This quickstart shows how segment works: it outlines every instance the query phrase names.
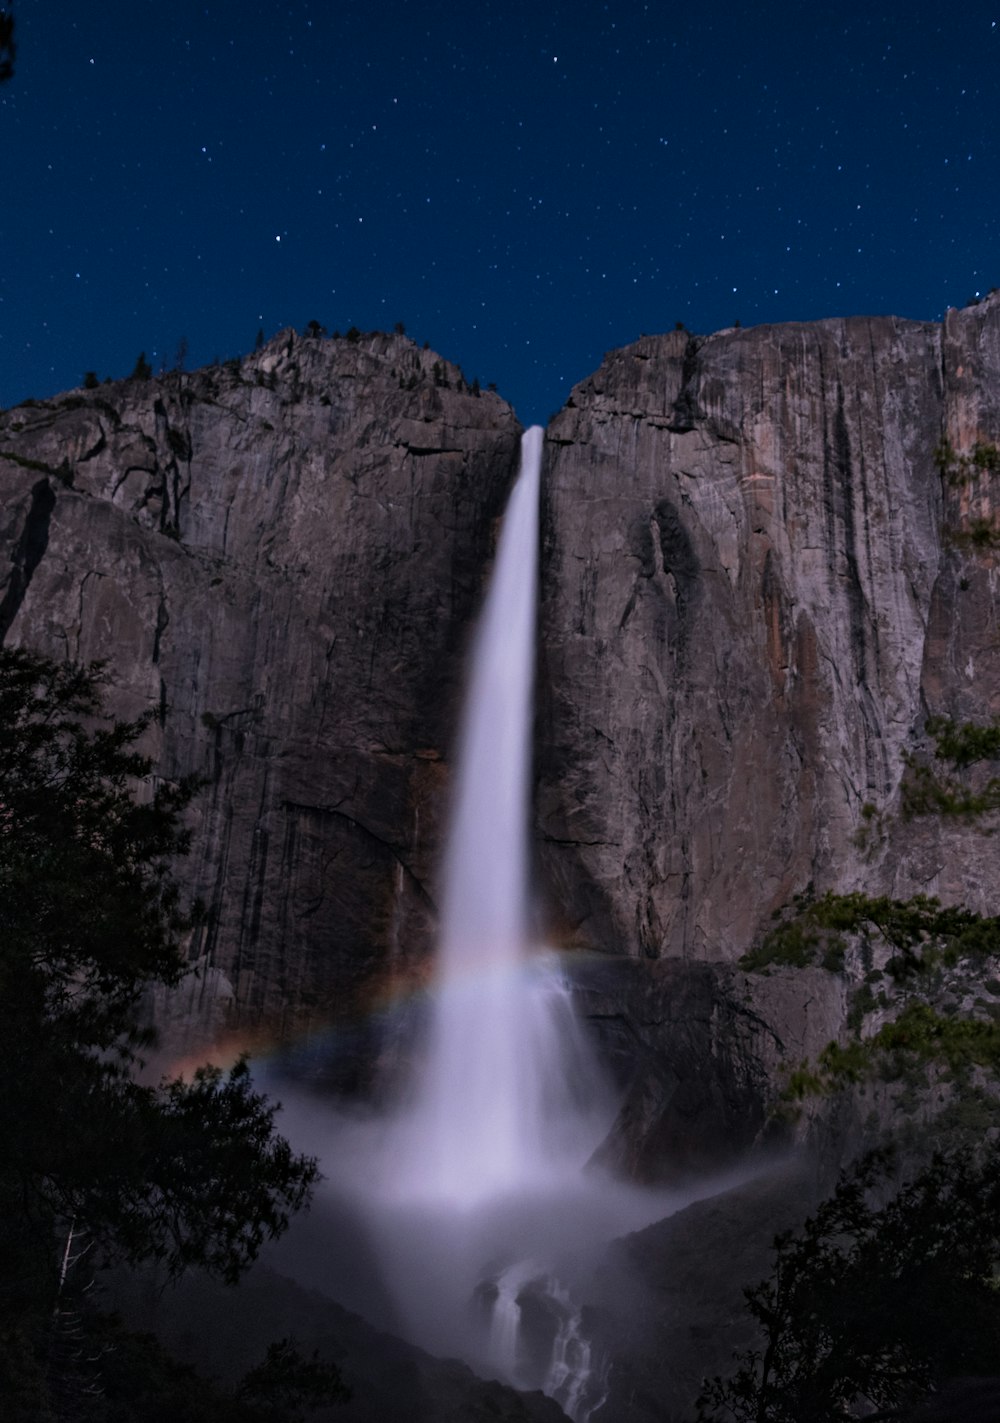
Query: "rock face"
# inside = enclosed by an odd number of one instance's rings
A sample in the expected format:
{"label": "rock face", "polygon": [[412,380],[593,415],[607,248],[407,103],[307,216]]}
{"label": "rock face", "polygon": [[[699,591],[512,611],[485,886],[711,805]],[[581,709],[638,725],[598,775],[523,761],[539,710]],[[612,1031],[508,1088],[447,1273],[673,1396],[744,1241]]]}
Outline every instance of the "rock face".
{"label": "rock face", "polygon": [[[607,1152],[643,1171],[684,1139],[694,1166],[710,1164],[712,1140],[742,1147],[762,1132],[767,1084],[837,1033],[846,1009],[844,988],[829,974],[753,983],[733,965],[794,895],[811,887],[909,895],[919,891],[992,911],[1000,841],[940,820],[903,821],[898,812],[904,752],[927,752],[927,714],[974,718],[1000,712],[995,539],[998,497],[987,470],[943,479],[937,450],[947,439],[956,458],[1000,438],[1000,296],[933,325],[882,318],[646,338],[609,356],[550,425],[546,459],[537,753],[539,877],[557,942],[600,952],[599,972],[584,976],[584,998],[627,1087],[623,1123]],[[202,974],[154,1012],[173,1043],[219,1026],[296,1036],[350,1015],[419,969],[428,948],[449,745],[468,636],[518,452],[518,422],[498,396],[469,390],[457,369],[397,335],[327,341],[285,333],[251,358],[203,371],[73,393],[0,416],[0,637],[74,659],[107,658],[116,713],[161,709],[148,746],[165,777],[198,770],[209,782],[194,810],[194,851],[185,872],[211,917],[190,948]]]}
{"label": "rock face", "polygon": [[[997,552],[1000,536],[1000,294],[937,325],[882,318],[646,338],[610,355],[550,425],[546,455],[536,757],[539,880],[555,942],[580,950],[579,996],[622,1086],[622,1111],[600,1154],[615,1169],[649,1179],[705,1173],[776,1139],[769,1112],[790,1070],[847,1032],[861,974],[811,967],[748,975],[737,962],[796,894],[856,890],[905,898],[919,892],[996,915],[1000,846],[996,825],[900,814],[905,757],[930,755],[929,715],[976,721],[1000,715]],[[467,388],[458,370],[397,335],[327,341],[285,333],[253,356],[223,367],[80,392],[0,414],[0,639],[78,660],[107,659],[115,714],[158,708],[147,747],[163,777],[202,773],[186,880],[211,913],[189,949],[200,974],[150,1006],[174,1053],[222,1028],[294,1039],[337,1025],[340,1085],[362,1079],[375,1049],[351,1023],[399,983],[418,978],[428,950],[450,745],[468,637],[518,453],[519,426],[502,399]],[[623,1419],[685,1418],[701,1371],[725,1366],[742,1284],[767,1265],[758,1248],[776,1224],[794,1222],[869,1128],[846,1094],[808,1119],[819,1162],[815,1179],[756,1185],[645,1232],[606,1261],[597,1342],[621,1363],[606,1410]],[[977,965],[944,1008],[1000,1014],[1000,970]],[[427,1416],[468,1416],[467,1380],[437,1376]],[[476,1397],[484,1415],[528,1416],[496,1393]],[[403,1359],[403,1395],[417,1375]]]}
{"label": "rock face", "polygon": [[490,558],[494,529],[517,461],[519,430],[511,409],[494,394],[470,391],[458,370],[399,336],[325,341],[284,333],[252,357],[198,373],[127,382],[13,410],[0,419],[0,637],[59,656],[108,661],[111,707],[120,716],[160,708],[148,749],[166,778],[196,770],[208,782],[194,809],[194,849],[183,873],[211,911],[208,926],[190,946],[203,972],[158,1013],[178,1047],[187,1029],[258,1026],[290,1036],[348,1012],[425,952],[445,769],[467,635]]}
{"label": "rock face", "polygon": [[742,1288],[769,1276],[773,1263],[771,1246],[776,1232],[798,1228],[824,1194],[803,1162],[790,1162],[714,1197],[698,1201],[646,1229],[614,1243],[603,1260],[592,1287],[602,1304],[595,1317],[595,1341],[615,1361],[609,1373],[609,1399],[594,1423],[692,1423],[695,1402],[705,1378],[732,1374],[734,1352],[760,1346],[753,1322],[745,1307]]}
{"label": "rock face", "polygon": [[999,494],[982,474],[961,488],[943,480],[934,455],[945,438],[959,454],[1000,437],[1000,296],[934,325],[880,318],[726,331],[702,340],[679,331],[612,352],[596,375],[578,386],[548,432],[539,813],[545,883],[553,887],[562,936],[571,943],[643,957],[734,960],[763,932],[773,912],[809,886],[909,895],[920,891],[985,909],[1000,867],[996,844],[968,834],[897,819],[904,752],[922,749],[928,713],[975,719],[1000,710],[994,528]]}
{"label": "rock face", "polygon": [[776,1088],[789,1069],[814,1058],[839,1034],[845,1015],[846,988],[839,977],[820,968],[778,969],[766,975],[747,974],[734,965],[663,959],[653,961],[600,956],[587,963],[577,979],[578,1001],[621,1088],[621,1105],[614,1126],[599,1150],[599,1161],[619,1177],[680,1183],[700,1178],[733,1161],[785,1144],[785,1127],[768,1119]]}

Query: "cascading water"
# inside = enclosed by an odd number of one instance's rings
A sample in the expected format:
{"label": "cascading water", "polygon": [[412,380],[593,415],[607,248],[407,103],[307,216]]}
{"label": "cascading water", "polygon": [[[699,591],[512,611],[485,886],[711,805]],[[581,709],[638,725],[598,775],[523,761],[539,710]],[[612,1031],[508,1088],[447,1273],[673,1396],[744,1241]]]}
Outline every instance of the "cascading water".
{"label": "cascading water", "polygon": [[528,832],[537,583],[539,486],[543,431],[535,426],[523,436],[521,470],[505,516],[492,581],[480,625],[458,753],[458,774],[445,862],[441,922],[423,1065],[401,1124],[399,1188],[406,1194],[470,1205],[486,1197],[535,1187],[563,1172],[572,1157],[577,1170],[595,1144],[593,1075],[556,959],[535,949],[530,941]]}
{"label": "cascading water", "polygon": [[[535,426],[523,436],[521,468],[504,521],[476,644],[460,738],[454,797],[443,874],[441,922],[427,1027],[416,1079],[387,1126],[377,1191],[401,1213],[398,1234],[391,1220],[380,1220],[382,1250],[399,1274],[419,1284],[408,1310],[416,1336],[439,1347],[463,1333],[466,1351],[482,1366],[525,1388],[548,1384],[575,1418],[587,1418],[581,1402],[587,1391],[591,1360],[567,1296],[549,1267],[538,1264],[531,1246],[548,1235],[553,1194],[576,1182],[609,1121],[609,1099],[573,1011],[568,987],[555,955],[531,943],[529,844],[532,708],[537,616],[538,513],[543,431]],[[522,1290],[548,1302],[549,1344],[534,1365],[522,1346]],[[400,1259],[413,1251],[414,1241],[440,1240],[450,1279],[434,1282],[429,1260],[398,1272]],[[474,1300],[486,1305],[486,1326],[476,1339]],[[421,1326],[430,1308],[436,1327]]]}
{"label": "cascading water", "polygon": [[480,1371],[522,1388],[544,1388],[576,1423],[586,1423],[606,1395],[607,1364],[594,1356],[575,1293],[606,1241],[669,1212],[671,1203],[584,1168],[610,1124],[615,1106],[577,1019],[558,957],[532,941],[529,887],[529,798],[542,429],[535,427],[523,436],[521,471],[506,514],[471,671],[445,864],[440,936],[422,1046],[413,1075],[395,1106],[373,1123],[337,1126],[322,1163],[340,1206],[363,1224],[392,1308],[331,1282],[336,1297],[436,1354],[461,1355]]}
{"label": "cascading water", "polygon": [[549,1370],[543,1382],[543,1391],[559,1401],[570,1418],[584,1420],[604,1402],[606,1396],[607,1366],[595,1367],[592,1344],[584,1335],[582,1313],[574,1304],[568,1292],[556,1280],[549,1285],[549,1295],[561,1309],[561,1318],[553,1341]]}

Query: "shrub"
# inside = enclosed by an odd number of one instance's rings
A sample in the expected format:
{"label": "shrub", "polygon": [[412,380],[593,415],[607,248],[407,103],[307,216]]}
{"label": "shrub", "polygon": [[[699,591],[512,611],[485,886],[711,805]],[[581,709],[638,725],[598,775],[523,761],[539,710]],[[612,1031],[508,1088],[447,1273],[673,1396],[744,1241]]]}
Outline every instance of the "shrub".
{"label": "shrub", "polygon": [[834,1193],[799,1230],[775,1237],[773,1270],[767,1279],[744,1291],[748,1312],[758,1326],[759,1343],[738,1356],[739,1367],[731,1378],[706,1380],[696,1406],[699,1423],[841,1423],[860,1416],[896,1417],[932,1389],[957,1376],[994,1374],[1000,1341],[1000,1293],[995,1284],[1000,1263],[1000,1149],[995,1144],[977,1157],[967,1149],[933,1157],[931,1164],[879,1206],[893,1183],[893,1159],[888,1153],[871,1153],[842,1178]]}

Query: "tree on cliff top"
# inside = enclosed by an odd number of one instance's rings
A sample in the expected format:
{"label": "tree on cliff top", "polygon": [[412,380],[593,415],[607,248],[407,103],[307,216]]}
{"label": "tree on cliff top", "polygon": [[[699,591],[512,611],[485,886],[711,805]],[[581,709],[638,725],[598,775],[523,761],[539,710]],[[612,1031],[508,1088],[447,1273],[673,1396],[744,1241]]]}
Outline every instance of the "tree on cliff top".
{"label": "tree on cliff top", "polygon": [[134,1075],[151,1035],[137,1023],[138,1000],[147,982],[175,984],[186,971],[180,948],[193,919],[184,910],[169,866],[188,846],[180,816],[197,787],[191,780],[149,788],[151,763],[134,749],[150,718],[112,722],[101,714],[100,669],[58,665],[22,650],[0,649],[0,1376],[36,1371],[51,1341],[46,1338],[58,1290],[60,1246],[75,1222],[101,1260],[158,1261],[171,1275],[197,1264],[232,1282],[305,1201],[318,1172],[314,1161],[296,1155],[274,1129],[275,1107],[253,1090],[245,1063],[228,1074],[202,1068],[190,1083],[138,1084]]}

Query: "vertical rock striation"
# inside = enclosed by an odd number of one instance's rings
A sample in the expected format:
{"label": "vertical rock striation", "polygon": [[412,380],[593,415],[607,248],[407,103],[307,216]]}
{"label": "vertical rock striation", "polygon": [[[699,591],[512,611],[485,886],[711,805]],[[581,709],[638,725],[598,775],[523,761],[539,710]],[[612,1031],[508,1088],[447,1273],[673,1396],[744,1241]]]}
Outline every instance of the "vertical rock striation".
{"label": "vertical rock striation", "polygon": [[970,857],[967,835],[898,819],[903,752],[921,748],[928,712],[975,718],[997,710],[996,552],[966,531],[995,523],[998,494],[985,477],[959,489],[943,481],[935,456],[944,437],[960,452],[1000,437],[1000,296],[934,325],[879,317],[728,331],[702,339],[677,331],[612,352],[551,425],[546,498],[539,818],[547,883],[553,885],[564,938],[580,944],[638,956],[733,960],[761,934],[773,912],[807,887],[936,894],[982,907],[1000,864],[993,844],[980,837]]}
{"label": "vertical rock striation", "polygon": [[[810,886],[906,896],[920,891],[994,913],[1000,842],[960,823],[900,816],[904,752],[927,753],[927,715],[974,719],[1000,713],[995,473],[961,464],[964,455],[1000,440],[1000,296],[931,324],[876,318],[645,338],[610,355],[553,421],[547,438],[537,754],[540,873],[560,941],[613,955],[581,990],[614,1060],[634,1083],[611,1153],[644,1169],[697,1118],[700,1161],[718,1136],[744,1144],[760,1130],[766,1082],[841,1030],[846,985],[819,969],[799,981],[751,980],[733,962],[765,933],[774,912]],[[107,658],[117,714],[159,708],[149,747],[163,776],[202,772],[188,877],[211,914],[191,949],[202,975],[155,1009],[161,1022],[262,1026],[288,1036],[346,1014],[420,962],[428,944],[445,769],[466,641],[517,456],[518,422],[500,398],[468,389],[458,370],[397,335],[327,341],[284,333],[252,357],[203,371],[80,391],[0,415],[0,637],[73,659]],[[963,478],[942,477],[943,441]]]}
{"label": "vertical rock striation", "polygon": [[0,418],[0,636],[61,657],[107,660],[113,709],[121,716],[159,708],[148,749],[166,778],[195,770],[208,781],[194,808],[194,849],[184,874],[211,911],[207,927],[190,946],[203,971],[182,1000],[159,1004],[160,1017],[266,1026],[288,1035],[348,1010],[386,976],[412,967],[426,948],[441,794],[468,623],[476,608],[497,518],[516,465],[519,430],[512,410],[495,395],[470,391],[458,370],[396,335],[326,341],[285,332],[252,357],[203,371],[128,382],[21,407]]}
{"label": "vertical rock striation", "polygon": [[[919,892],[996,915],[1000,849],[995,823],[902,815],[905,757],[930,755],[929,715],[977,721],[1000,715],[1000,294],[934,324],[880,318],[641,338],[580,385],[547,431],[536,767],[540,871],[558,940],[585,949],[577,991],[623,1089],[622,1108],[599,1153],[616,1171],[648,1179],[704,1173],[775,1137],[769,1113],[791,1069],[859,1029],[857,987],[872,977],[859,949],[850,964],[747,971],[737,961],[796,894],[856,890],[905,898]],[[448,752],[467,638],[518,453],[518,422],[501,399],[466,388],[459,371],[397,335],[326,341],[284,333],[253,356],[218,368],[74,393],[0,414],[0,639],[78,660],[107,659],[113,711],[127,717],[157,707],[147,746],[161,776],[202,773],[186,876],[211,913],[189,950],[200,972],[153,1007],[174,1049],[225,1026],[294,1035],[349,1019],[395,977],[418,973],[428,944]],[[686,1417],[695,1383],[739,1342],[734,1271],[760,1272],[759,1246],[900,1104],[894,1082],[819,1104],[804,1126],[819,1149],[817,1174],[753,1184],[644,1232],[609,1255],[596,1328],[616,1361],[608,1407],[620,1418]],[[1000,1013],[998,965],[985,956],[947,987],[946,1013]],[[363,1075],[368,1045],[355,1041],[341,1078]],[[883,1010],[869,994],[870,1029]]]}

